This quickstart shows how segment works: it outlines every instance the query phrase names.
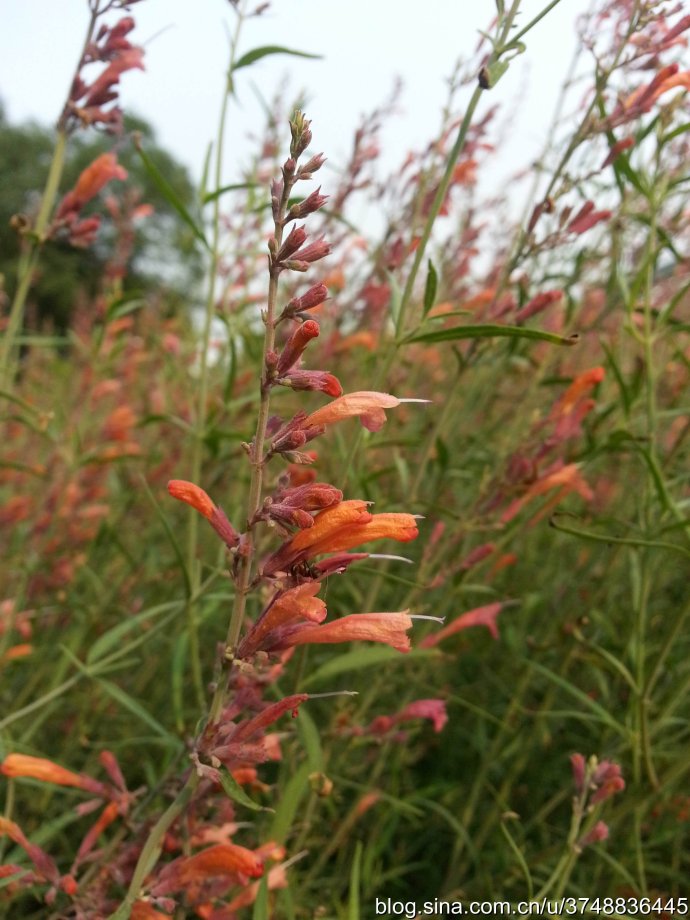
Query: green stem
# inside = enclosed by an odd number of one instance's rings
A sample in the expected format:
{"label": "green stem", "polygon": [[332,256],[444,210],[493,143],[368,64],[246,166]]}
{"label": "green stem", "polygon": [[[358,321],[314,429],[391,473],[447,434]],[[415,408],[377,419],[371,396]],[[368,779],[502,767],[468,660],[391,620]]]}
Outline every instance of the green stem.
{"label": "green stem", "polygon": [[[406,332],[405,320],[416,282],[434,226],[450,186],[455,166],[465,146],[476,108],[484,91],[478,84],[471,97],[458,131],[457,137],[449,155],[444,172],[428,214],[402,294],[396,325],[396,341],[393,347],[389,349],[377,379],[374,389],[380,389],[387,377],[401,347]],[[510,33],[522,0],[515,0],[500,24],[500,32],[494,46],[494,49],[487,62],[487,68],[497,62],[515,39],[511,38]],[[343,481],[347,481],[356,455],[361,444],[362,436],[360,432],[355,439],[346,459]],[[525,35],[559,0],[553,1],[518,34]]]}
{"label": "green stem", "polygon": [[516,43],[520,41],[524,35],[525,35],[558,4],[561,0],[551,0],[543,10],[538,14],[521,30],[511,39],[511,43]]}
{"label": "green stem", "polygon": [[[247,510],[247,524],[246,541],[238,565],[238,572],[232,613],[226,638],[226,660],[231,661],[234,649],[237,645],[245,615],[247,595],[250,587],[255,546],[252,523],[261,507],[263,483],[263,472],[265,464],[264,445],[270,412],[270,386],[264,381],[263,374],[268,353],[274,351],[275,341],[276,315],[280,269],[272,265],[270,273],[266,312],[264,316],[265,331],[261,365],[262,371],[259,410],[255,435],[250,449],[251,477]],[[280,248],[283,235],[283,223],[293,183],[286,178],[277,215],[274,224],[274,234],[276,250]],[[217,720],[221,712],[225,691],[225,683],[221,678],[216,688],[211,706],[209,720],[212,724]]]}
{"label": "green stem", "polygon": [[22,326],[27,296],[31,287],[40,252],[54,207],[64,167],[67,134],[61,128],[57,133],[56,142],[41,202],[41,206],[32,233],[32,238],[25,253],[20,262],[19,281],[11,307],[7,326],[0,347],[0,380],[2,389],[9,389],[15,376],[14,345]]}
{"label": "green stem", "polygon": [[118,909],[111,916],[108,920],[128,920],[133,904],[137,899],[147,876],[155,866],[161,853],[165,834],[190,801],[199,781],[196,771],[192,771],[187,780],[175,799],[161,816],[151,831],[142,850],[127,893],[124,900]]}
{"label": "green stem", "polygon": [[[54,208],[64,167],[68,130],[62,115],[57,124],[57,134],[55,146],[38,213],[28,246],[19,263],[19,280],[9,315],[7,327],[0,346],[0,389],[9,389],[15,378],[14,355],[15,340],[22,327],[27,296],[30,289],[40,253]],[[83,62],[86,50],[92,40],[99,13],[98,7],[91,7],[91,14],[79,62]],[[67,108],[63,106],[63,115]]]}
{"label": "green stem", "polygon": [[[637,29],[639,13],[639,3],[632,14],[629,28],[622,39],[611,63],[605,73],[600,73],[597,79],[596,91],[581,120],[550,178],[549,182],[544,192],[540,197],[540,201],[546,201],[552,194],[572,156],[587,136],[591,117],[597,108],[602,94],[612,73],[617,67],[624,52],[629,46],[629,39]],[[496,290],[496,299],[502,294],[511,275],[519,265],[524,253],[530,235],[522,228],[518,233],[513,254],[507,262]],[[517,41],[524,35],[527,28],[531,28],[554,4],[552,3],[536,20],[532,22],[512,40]],[[534,208],[528,207],[527,214]]]}

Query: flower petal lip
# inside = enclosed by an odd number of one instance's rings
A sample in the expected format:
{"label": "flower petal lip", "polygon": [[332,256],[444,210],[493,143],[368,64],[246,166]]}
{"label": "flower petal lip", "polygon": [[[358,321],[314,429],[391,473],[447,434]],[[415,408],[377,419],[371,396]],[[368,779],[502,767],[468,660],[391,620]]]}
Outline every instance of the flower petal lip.
{"label": "flower petal lip", "polygon": [[278,549],[265,563],[263,573],[269,577],[279,571],[284,571],[297,563],[325,553],[341,553],[370,541],[386,538],[407,542],[419,536],[415,516],[404,513],[385,513],[373,515],[366,510],[367,503],[361,500],[350,500],[329,508],[315,516],[313,526],[298,533],[287,543]]}
{"label": "flower petal lip", "polygon": [[327,614],[325,602],[315,596],[321,588],[321,582],[306,582],[288,590],[277,593],[241,642],[236,653],[236,658],[247,658],[262,648],[262,644],[271,633],[282,627],[300,620],[305,620],[317,623],[323,622]]}
{"label": "flower petal lip", "polygon": [[311,528],[296,535],[290,542],[290,549],[297,551],[306,549],[323,539],[327,539],[336,533],[342,528],[356,524],[370,521],[372,516],[367,509],[367,502],[355,499],[341,502],[317,514],[314,519],[314,524]]}
{"label": "flower petal lip", "polygon": [[499,601],[468,611],[457,618],[436,633],[428,636],[421,640],[420,648],[433,648],[445,639],[463,630],[477,626],[485,626],[496,641],[500,637],[496,623],[498,616],[504,608],[505,602]]}
{"label": "flower petal lip", "polygon": [[407,632],[412,626],[412,620],[407,610],[402,612],[352,614],[330,622],[321,624],[297,624],[284,630],[273,649],[278,650],[304,644],[327,644],[354,641],[371,641],[389,645],[400,652],[410,652],[410,642]]}
{"label": "flower petal lip", "polygon": [[304,426],[326,426],[353,416],[372,417],[376,422],[380,421],[379,428],[384,423],[385,419],[384,409],[394,408],[398,406],[401,400],[389,394],[372,391],[359,391],[342,396],[322,407],[309,415],[305,421]]}

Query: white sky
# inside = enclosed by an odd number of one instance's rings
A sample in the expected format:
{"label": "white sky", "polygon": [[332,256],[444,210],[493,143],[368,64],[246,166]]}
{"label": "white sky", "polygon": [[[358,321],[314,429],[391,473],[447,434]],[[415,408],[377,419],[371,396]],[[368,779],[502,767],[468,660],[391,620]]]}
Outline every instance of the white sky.
{"label": "white sky", "polygon": [[[279,86],[289,83],[286,105],[304,88],[307,94],[306,114],[313,120],[314,149],[324,151],[333,165],[347,157],[359,116],[388,97],[396,74],[404,80],[401,112],[383,136],[385,161],[397,165],[413,145],[422,145],[434,135],[447,88],[445,81],[459,57],[473,54],[480,28],[486,28],[495,11],[494,0],[346,0],[275,0],[266,14],[245,24],[241,52],[263,45],[276,44],[323,55],[318,61],[281,56],[269,57],[237,74],[239,105],[233,108],[228,135],[226,183],[238,177],[233,165],[247,151],[246,132],[262,125],[261,109],[251,88],[252,82],[270,100]],[[228,0],[143,0],[131,9],[137,24],[131,40],[146,47],[146,72],[127,72],[121,80],[122,107],[146,118],[156,128],[158,139],[199,177],[208,142],[214,137],[227,56],[228,32],[235,20]],[[0,94],[11,122],[34,119],[46,124],[54,123],[66,95],[88,21],[87,0],[0,0]],[[537,155],[547,135],[553,107],[575,45],[574,19],[589,6],[588,0],[563,0],[527,37],[528,49],[482,104],[503,103],[505,112],[521,106],[502,157],[505,176]],[[520,24],[524,24],[541,10],[547,0],[524,0]]]}

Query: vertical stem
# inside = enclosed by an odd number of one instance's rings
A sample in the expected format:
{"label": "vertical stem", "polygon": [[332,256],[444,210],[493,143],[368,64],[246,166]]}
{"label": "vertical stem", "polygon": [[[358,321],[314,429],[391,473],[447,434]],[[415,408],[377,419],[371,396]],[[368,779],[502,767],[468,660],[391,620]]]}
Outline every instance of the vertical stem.
{"label": "vertical stem", "polygon": [[151,831],[142,850],[128,890],[124,900],[117,910],[112,914],[109,920],[126,920],[130,917],[132,906],[137,899],[147,875],[153,870],[161,852],[165,833],[190,801],[199,781],[197,773],[192,771],[183,787],[175,799],[161,816]]}
{"label": "vertical stem", "polygon": [[32,233],[33,238],[20,262],[19,271],[19,281],[11,308],[6,329],[0,347],[0,385],[3,389],[11,387],[15,375],[14,356],[15,340],[22,326],[26,301],[57,195],[64,166],[67,135],[64,129],[59,129],[39,212]]}
{"label": "vertical stem", "polygon": [[[52,158],[31,240],[19,263],[18,284],[10,311],[8,322],[0,347],[0,389],[7,389],[12,386],[15,374],[14,359],[14,347],[16,338],[22,327],[27,296],[30,289],[40,252],[53,211],[63,173],[68,132],[64,117],[68,105],[64,105],[63,113],[57,123],[57,136]],[[77,71],[81,68],[86,49],[91,41],[100,11],[97,3],[90,5],[91,14]]]}
{"label": "vertical stem", "polygon": [[[239,563],[233,608],[226,639],[226,654],[229,659],[237,644],[245,614],[247,596],[250,584],[255,547],[252,529],[252,522],[261,505],[264,466],[265,462],[264,449],[270,406],[270,388],[263,379],[263,369],[266,365],[266,355],[274,350],[275,338],[276,310],[280,269],[271,265],[266,311],[264,315],[265,332],[261,366],[262,372],[259,410],[255,434],[250,450],[251,478],[247,509],[247,523],[246,542]],[[274,224],[275,249],[280,249],[283,233],[283,220],[293,183],[285,180],[277,217]],[[216,721],[221,711],[226,683],[221,679],[218,683],[211,706],[209,722]]]}

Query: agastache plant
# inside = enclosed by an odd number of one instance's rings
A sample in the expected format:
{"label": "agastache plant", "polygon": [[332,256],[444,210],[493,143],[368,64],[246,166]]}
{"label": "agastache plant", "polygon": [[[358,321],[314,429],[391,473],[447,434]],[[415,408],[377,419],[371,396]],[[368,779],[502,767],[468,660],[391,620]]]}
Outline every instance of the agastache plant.
{"label": "agastache plant", "polygon": [[[199,484],[175,478],[167,484],[170,495],[194,508],[207,520],[225,546],[234,590],[233,605],[219,659],[209,711],[190,751],[192,766],[178,795],[150,831],[139,852],[126,897],[112,917],[147,916],[154,906],[175,909],[183,896],[188,905],[207,903],[215,897],[227,898],[234,886],[245,886],[242,903],[250,903],[257,894],[248,881],[263,875],[266,859],[281,860],[285,851],[271,842],[253,852],[228,841],[157,866],[164,839],[179,817],[204,812],[204,803],[228,782],[258,782],[256,764],[280,757],[279,738],[266,732],[284,713],[294,714],[310,696],[300,692],[267,704],[262,698],[266,685],[276,680],[295,646],[360,641],[382,643],[404,653],[410,649],[409,631],[413,621],[408,611],[352,613],[327,621],[328,611],[319,594],[324,579],[369,556],[365,551],[350,552],[367,543],[386,538],[404,542],[418,537],[417,518],[407,513],[372,513],[364,500],[344,500],[342,491],[330,483],[292,479],[288,469],[278,476],[274,489],[266,489],[267,465],[283,461],[292,467],[312,463],[315,456],[303,448],[337,422],[358,416],[367,429],[377,430],[385,423],[385,411],[404,401],[386,393],[363,391],[343,395],[339,381],[327,371],[302,369],[302,358],[321,327],[308,313],[328,299],[325,284],[315,283],[280,309],[280,282],[284,273],[308,271],[331,251],[325,239],[310,240],[304,225],[297,223],[322,207],[327,198],[318,189],[299,202],[292,204],[295,185],[311,178],[325,162],[321,153],[300,162],[311,141],[310,123],[299,110],[291,117],[291,151],[271,189],[273,232],[268,243],[268,296],[262,319],[265,328],[258,415],[253,441],[244,445],[251,472],[245,527],[237,528]],[[333,400],[310,412],[300,410],[287,421],[270,416],[271,393],[276,386],[328,394]],[[248,599],[259,589],[266,602],[253,622],[247,616]],[[278,863],[267,875],[269,889],[285,885],[285,863]],[[263,535],[279,537],[278,545],[263,556]],[[236,898],[222,906],[240,905]]]}
{"label": "agastache plant", "polygon": [[[90,20],[85,41],[68,96],[56,125],[56,140],[45,187],[34,220],[23,214],[13,216],[12,225],[25,243],[18,269],[18,282],[0,348],[0,388],[14,383],[16,340],[23,324],[26,301],[35,276],[41,250],[48,240],[65,237],[75,247],[86,248],[94,242],[100,226],[100,216],[83,217],[80,210],[112,180],[127,178],[127,172],[118,164],[115,153],[102,154],[82,172],[74,188],[66,194],[55,209],[64,167],[68,139],[79,129],[96,128],[108,134],[117,135],[123,132],[123,112],[119,105],[119,85],[122,74],[135,69],[143,70],[144,49],[130,42],[128,35],[136,27],[132,16],[125,16],[112,26],[102,23],[102,17],[113,10],[127,10],[141,0],[89,0]],[[93,65],[103,65],[96,76],[92,73]]]}

